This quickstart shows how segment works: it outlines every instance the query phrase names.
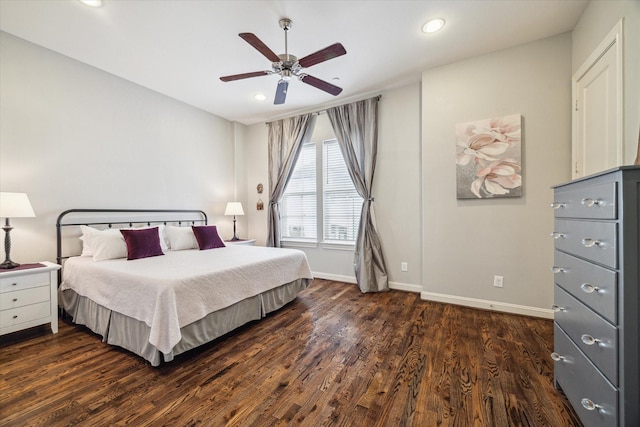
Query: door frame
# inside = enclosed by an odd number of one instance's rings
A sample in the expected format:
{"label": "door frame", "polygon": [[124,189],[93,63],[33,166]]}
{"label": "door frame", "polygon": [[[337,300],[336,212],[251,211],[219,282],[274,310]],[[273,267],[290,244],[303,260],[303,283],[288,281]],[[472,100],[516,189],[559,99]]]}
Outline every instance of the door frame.
{"label": "door frame", "polygon": [[616,107],[616,161],[617,165],[623,165],[624,117],[624,96],[623,89],[624,81],[623,68],[624,64],[623,57],[623,19],[620,19],[617,23],[572,77],[572,159],[571,170],[572,178],[578,178],[584,176],[584,165],[580,164],[578,145],[578,83],[584,76],[599,60],[609,49],[615,49],[617,71],[616,80],[617,103]]}

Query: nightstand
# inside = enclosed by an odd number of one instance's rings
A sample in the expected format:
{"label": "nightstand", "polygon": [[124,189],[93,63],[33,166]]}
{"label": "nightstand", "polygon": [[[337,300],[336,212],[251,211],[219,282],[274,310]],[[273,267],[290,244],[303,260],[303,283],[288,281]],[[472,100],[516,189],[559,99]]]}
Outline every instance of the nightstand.
{"label": "nightstand", "polygon": [[255,239],[239,239],[241,240],[231,241],[224,240],[225,245],[239,245],[254,246],[256,241]]}
{"label": "nightstand", "polygon": [[57,272],[60,268],[60,265],[48,262],[42,262],[40,267],[28,268],[20,267],[13,269],[0,271],[0,335],[6,334],[50,322],[53,334],[58,332],[58,316],[57,289],[58,285]]}

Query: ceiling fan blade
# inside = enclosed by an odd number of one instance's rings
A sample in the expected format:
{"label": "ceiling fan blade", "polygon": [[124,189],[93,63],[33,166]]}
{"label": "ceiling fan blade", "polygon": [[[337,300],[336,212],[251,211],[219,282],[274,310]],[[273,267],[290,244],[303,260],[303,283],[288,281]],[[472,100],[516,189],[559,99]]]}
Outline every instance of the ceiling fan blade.
{"label": "ceiling fan blade", "polygon": [[219,78],[224,82],[227,82],[237,80],[249,78],[262,76],[271,74],[270,72],[264,71],[260,71],[256,72],[252,72],[240,74],[225,76]]}
{"label": "ceiling fan blade", "polygon": [[317,78],[306,74],[300,75],[300,80],[308,84],[326,92],[336,96],[341,93],[343,89],[339,87]]}
{"label": "ceiling fan blade", "polygon": [[342,55],[346,54],[346,50],[341,43],[336,43],[332,45],[304,57],[298,61],[301,67],[306,68],[314,65],[334,58]]}
{"label": "ceiling fan blade", "polygon": [[289,82],[285,80],[280,80],[278,83],[276,92],[274,102],[275,105],[282,104],[284,104],[286,98]]}
{"label": "ceiling fan blade", "polygon": [[259,39],[255,34],[251,33],[241,33],[238,35],[257,50],[271,62],[280,62],[281,60],[277,54],[276,54]]}

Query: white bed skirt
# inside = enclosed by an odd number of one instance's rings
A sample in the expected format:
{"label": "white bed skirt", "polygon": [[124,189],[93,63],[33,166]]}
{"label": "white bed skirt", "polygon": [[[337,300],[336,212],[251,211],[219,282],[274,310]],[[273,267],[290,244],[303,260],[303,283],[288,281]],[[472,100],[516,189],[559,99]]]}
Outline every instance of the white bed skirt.
{"label": "white bed skirt", "polygon": [[169,353],[162,353],[156,347],[149,343],[150,327],[143,322],[106,308],[85,297],[79,295],[71,289],[59,290],[59,301],[61,306],[72,318],[74,323],[85,326],[103,337],[104,342],[124,348],[146,359],[153,366],[159,366],[163,361],[168,362],[181,353],[213,340],[249,322],[260,319],[294,300],[300,291],[306,289],[312,280],[302,278],[238,302],[230,306],[214,312],[180,329],[182,337]]}

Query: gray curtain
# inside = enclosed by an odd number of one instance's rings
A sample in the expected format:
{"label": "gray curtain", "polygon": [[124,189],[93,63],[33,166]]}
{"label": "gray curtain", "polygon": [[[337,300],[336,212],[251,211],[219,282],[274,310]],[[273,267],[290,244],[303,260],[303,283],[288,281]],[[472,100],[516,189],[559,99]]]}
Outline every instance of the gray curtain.
{"label": "gray curtain", "polygon": [[268,146],[269,157],[268,161],[270,193],[268,207],[268,235],[265,246],[280,247],[280,227],[278,203],[284,192],[300,153],[303,144],[310,140],[317,115],[308,114],[268,123]]}
{"label": "gray curtain", "polygon": [[377,133],[378,105],[379,97],[369,99],[329,109],[327,113],[338,141],[350,175],[357,191],[364,200],[361,215],[354,256],[354,269],[358,285],[362,292],[375,292],[389,290],[387,271],[379,238],[376,227],[373,205],[372,187],[377,155]]}

